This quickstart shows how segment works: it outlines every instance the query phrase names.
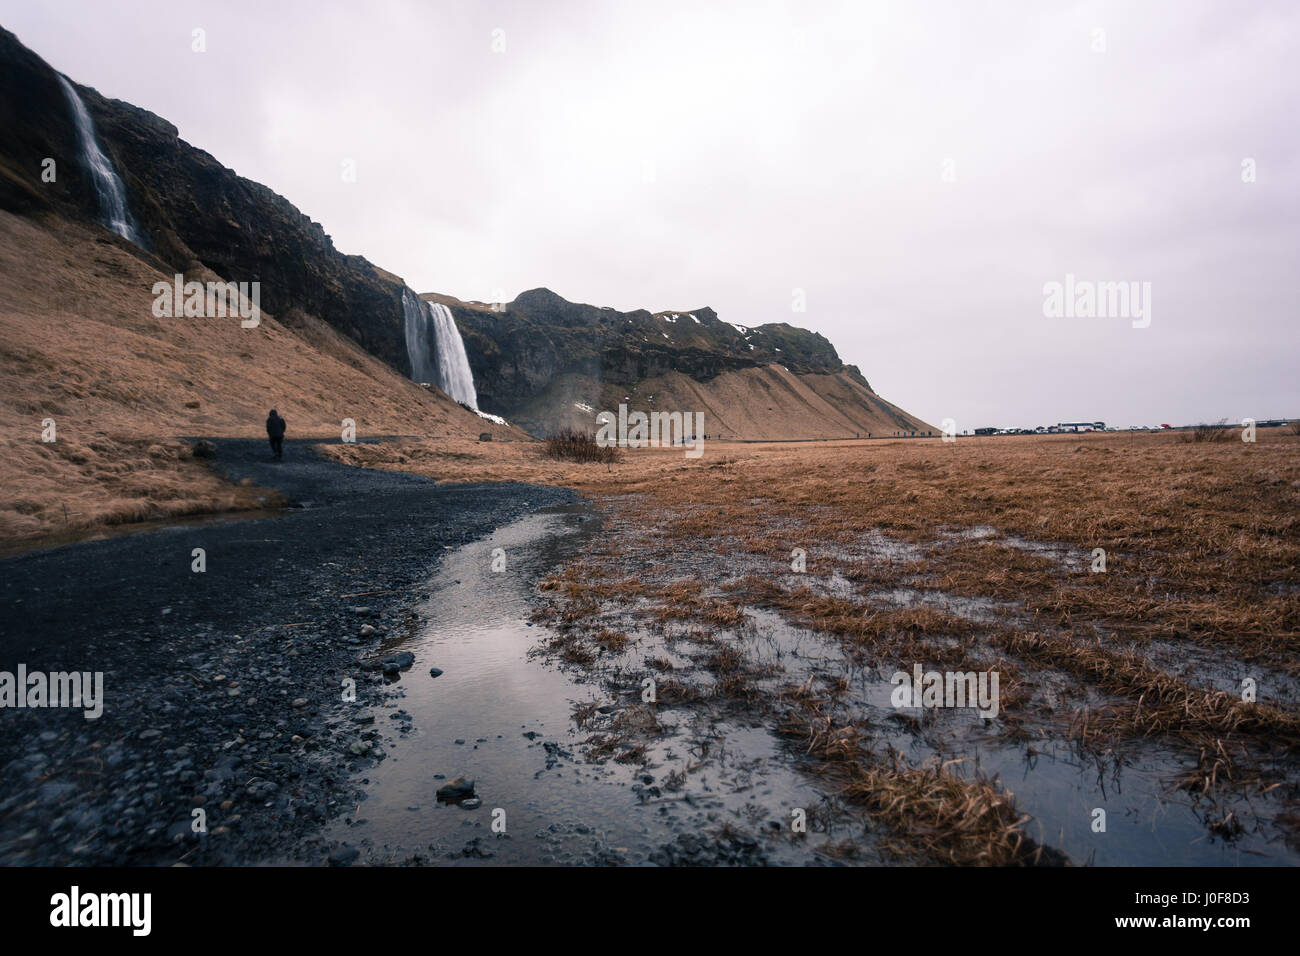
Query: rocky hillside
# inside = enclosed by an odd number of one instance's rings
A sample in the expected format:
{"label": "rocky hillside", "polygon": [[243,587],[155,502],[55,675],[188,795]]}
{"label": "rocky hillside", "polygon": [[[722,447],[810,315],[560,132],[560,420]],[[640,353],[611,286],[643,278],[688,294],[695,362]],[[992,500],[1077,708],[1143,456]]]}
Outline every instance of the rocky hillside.
{"label": "rocky hillside", "polygon": [[[144,110],[73,83],[95,126],[99,144],[121,177],[142,244],[128,243],[99,225],[99,199],[80,150],[74,116],[58,73],[10,33],[0,30],[0,193],[0,212],[41,225],[49,236],[64,235],[63,222],[89,229],[141,264],[141,283],[183,272],[186,279],[260,283],[262,311],[280,319],[284,328],[333,330],[399,374],[409,377],[402,280],[361,258],[340,253],[322,227],[268,188],[239,176],[210,155],[182,141],[172,123]],[[523,293],[501,311],[441,296],[425,296],[450,305],[464,339],[481,407],[542,436],[564,425],[590,426],[596,411],[628,403],[633,409],[706,412],[707,434],[733,438],[815,438],[934,430],[877,397],[856,367],[845,365],[825,337],[783,323],[747,328],[722,321],[709,307],[671,313],[629,312],[572,303],[543,288]],[[476,429],[482,420],[447,401],[456,429]],[[121,291],[133,296],[130,310],[148,308],[148,285]],[[225,388],[233,399],[247,385],[233,365]],[[57,165],[53,180],[43,175],[51,158]]]}
{"label": "rocky hillside", "polygon": [[[341,437],[345,419],[354,422],[358,439],[395,434],[467,442],[488,431],[497,441],[528,439],[519,429],[491,424],[441,394],[408,380],[400,281],[359,257],[338,253],[323,230],[282,198],[179,140],[174,127],[149,113],[78,87],[101,145],[120,175],[143,245],[128,241],[101,225],[98,196],[78,144],[74,115],[56,72],[9,33],[0,32],[0,274],[0,485],[0,548],[10,542],[140,520],[252,507],[273,503],[256,489],[228,486],[191,457],[191,436],[261,436],[267,410],[276,406],[289,422],[290,437]],[[260,282],[261,323],[244,329],[238,318],[156,315],[153,285],[179,272],[196,281]]]}
{"label": "rocky hillside", "polygon": [[423,297],[449,306],[465,341],[481,408],[503,416],[539,436],[566,426],[592,427],[596,411],[616,409],[620,402],[644,411],[704,411],[707,435],[743,439],[835,438],[935,431],[933,427],[877,397],[857,367],[844,364],[825,336],[784,323],[749,327],[723,322],[711,308],[656,312],[627,312],[570,302],[548,289],[534,289],[497,308],[431,293]]}
{"label": "rocky hillside", "polygon": [[[321,320],[408,376],[401,297],[402,281],[360,257],[341,254],[321,227],[269,188],[237,175],[209,154],[180,140],[176,127],[156,115],[74,83],[96,127],[100,144],[125,183],[129,208],[141,230],[146,248],[134,253],[166,273],[207,271],[229,281],[260,281],[262,310],[278,316],[297,310]],[[59,215],[88,222],[97,221],[99,206],[90,174],[81,162],[72,112],[56,72],[8,31],[0,29],[0,149],[0,209],[25,216]],[[42,180],[45,159],[57,161],[54,182]]]}

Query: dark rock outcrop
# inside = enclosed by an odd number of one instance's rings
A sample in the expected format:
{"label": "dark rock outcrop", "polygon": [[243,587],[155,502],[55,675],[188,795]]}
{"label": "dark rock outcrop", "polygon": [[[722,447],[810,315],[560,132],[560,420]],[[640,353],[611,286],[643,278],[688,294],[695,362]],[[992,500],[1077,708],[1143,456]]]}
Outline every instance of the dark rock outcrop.
{"label": "dark rock outcrop", "polygon": [[569,379],[598,384],[608,395],[636,388],[637,384],[675,371],[705,383],[726,372],[780,365],[797,375],[845,374],[870,391],[870,387],[856,367],[844,365],[830,341],[820,334],[782,323],[747,328],[723,322],[709,306],[680,312],[627,312],[570,302],[548,289],[535,289],[520,294],[513,302],[493,307],[432,294],[424,296],[449,306],[464,339],[481,408],[501,415],[537,433],[545,431],[551,418],[543,407],[557,383]]}
{"label": "dark rock outcrop", "polygon": [[[261,282],[261,309],[277,317],[297,309],[324,320],[408,376],[400,280],[359,257],[340,253],[321,227],[272,190],[236,174],[207,153],[180,140],[176,127],[154,114],[74,83],[93,119],[102,150],[112,159],[125,185],[129,207],[146,238],[143,250],[106,232],[106,241],[119,241],[164,270],[187,273],[204,268],[229,281]],[[82,165],[73,116],[55,71],[7,30],[0,29],[0,124],[0,208],[22,215],[60,214],[87,220],[98,219],[98,202],[89,173]],[[54,159],[57,173],[53,183],[41,180],[45,160]]]}

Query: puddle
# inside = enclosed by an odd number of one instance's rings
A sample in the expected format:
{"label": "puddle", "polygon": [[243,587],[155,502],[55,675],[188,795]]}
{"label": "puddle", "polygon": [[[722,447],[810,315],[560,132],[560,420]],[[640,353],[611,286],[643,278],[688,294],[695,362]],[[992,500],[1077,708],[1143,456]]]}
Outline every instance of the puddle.
{"label": "puddle", "polygon": [[945,529],[941,532],[943,537],[952,540],[984,541],[988,540],[1035,555],[1050,559],[1067,571],[1079,570],[1085,566],[1085,556],[1090,558],[1090,552],[1084,553],[1075,548],[1059,544],[1037,541],[1010,534],[1004,534],[994,527],[986,525],[978,525],[957,530]]}
{"label": "puddle", "polygon": [[899,608],[929,607],[979,623],[995,623],[1020,609],[1018,605],[986,598],[959,596],[936,590],[924,590],[902,587],[870,591],[865,595],[869,600]]}
{"label": "puddle", "polygon": [[[1023,682],[1048,700],[1057,716],[1030,710],[1015,724],[980,719],[972,710],[897,710],[892,705],[891,667],[854,665],[835,638],[791,625],[776,611],[745,605],[745,624],[727,629],[676,620],[656,625],[638,620],[637,602],[607,606],[583,627],[621,629],[630,644],[600,657],[592,669],[555,666],[533,653],[555,633],[530,621],[539,577],[590,550],[597,524],[580,505],[533,515],[500,529],[492,537],[447,555],[432,582],[432,596],[421,610],[429,623],[411,639],[384,649],[413,651],[416,664],[402,675],[403,698],[377,713],[389,757],[368,772],[368,795],[356,821],[340,821],[331,836],[362,848],[370,862],[395,862],[559,864],[761,862],[798,865],[832,862],[832,849],[851,842],[859,851],[851,862],[882,863],[860,809],[840,805],[801,764],[795,749],[775,736],[760,710],[709,698],[655,709],[662,732],[634,735],[630,741],[644,746],[644,764],[587,763],[585,741],[612,728],[633,705],[640,676],[661,672],[706,693],[718,679],[705,660],[724,647],[740,648],[762,694],[844,678],[849,691],[839,699],[837,719],[867,718],[877,752],[892,748],[912,767],[948,760],[952,772],[996,780],[1030,817],[1025,832],[1079,864],[1223,866],[1300,863],[1273,821],[1284,802],[1224,790],[1213,804],[1171,785],[1195,758],[1155,741],[1131,741],[1101,763],[1063,739],[1069,710],[1106,703],[1050,668],[1021,667]],[[866,593],[872,601],[903,607],[930,605],[985,624],[1017,616],[1015,604],[902,587]],[[473,810],[435,803],[434,790],[447,779],[475,777],[482,806]],[[759,559],[733,553],[721,580],[714,556],[687,552],[716,583],[761,565]],[[721,829],[742,833],[752,856],[716,858],[706,846]],[[1207,826],[1231,810],[1246,830],[1230,841],[1216,837]],[[867,546],[890,560],[908,560],[911,546],[868,537]],[[789,831],[790,809],[807,809],[813,832],[796,839]],[[851,595],[854,583],[832,571],[817,584],[832,594]],[[587,703],[616,708],[578,728],[573,710]],[[505,551],[508,572],[490,572],[494,548]],[[493,813],[505,811],[506,835],[492,833]],[[1094,831],[1097,808],[1106,811],[1106,832]],[[1055,546],[1015,541],[1045,555]],[[436,680],[427,675],[431,665],[445,670]],[[715,586],[702,596],[725,597]]]}
{"label": "puddle", "polygon": [[[1123,767],[1102,767],[1081,758],[1063,743],[1035,740],[1032,754],[1028,747],[976,746],[969,762],[990,777],[996,775],[1004,788],[1014,794],[1018,809],[1035,817],[1025,828],[1032,837],[1064,851],[1075,863],[1108,866],[1200,866],[1293,865],[1299,860],[1280,838],[1271,818],[1282,808],[1273,800],[1248,801],[1243,797],[1220,798],[1217,810],[1204,800],[1197,808],[1190,793],[1170,788],[1170,769],[1192,763],[1186,757],[1144,741],[1130,747]],[[1207,829],[1207,820],[1221,820],[1227,810],[1232,810],[1249,831],[1229,841],[1217,838]],[[1093,832],[1096,809],[1105,810],[1105,832]]]}
{"label": "puddle", "polygon": [[[584,683],[533,653],[553,632],[530,622],[537,579],[578,554],[600,525],[580,504],[540,512],[505,526],[487,538],[447,554],[434,575],[429,599],[417,609],[426,622],[412,637],[387,643],[381,653],[413,652],[416,662],[400,675],[401,696],[373,712],[387,758],[363,771],[366,796],[359,809],[332,825],[328,837],[360,848],[370,863],[607,864],[697,861],[690,845],[665,860],[663,846],[704,842],[726,825],[745,834],[743,850],[759,856],[743,860],[716,860],[708,844],[699,849],[698,862],[809,862],[810,844],[849,836],[834,829],[797,842],[789,837],[789,808],[825,807],[829,798],[793,769],[777,741],[764,727],[726,721],[698,723],[688,711],[658,710],[667,732],[646,741],[646,766],[585,761],[582,743],[614,720],[631,699],[613,700],[600,684]],[[459,776],[473,779],[481,806],[474,809],[436,802],[437,788]],[[616,705],[614,713],[578,729],[572,712],[581,704]],[[494,548],[505,552],[506,572],[492,572]],[[503,818],[504,835],[492,829]]]}
{"label": "puddle", "polygon": [[[1284,808],[1282,801],[1223,791],[1213,803],[1171,786],[1178,773],[1194,764],[1190,756],[1151,741],[1131,741],[1122,747],[1120,760],[1100,765],[1064,741],[1043,735],[1049,725],[1030,717],[1028,743],[997,736],[1006,727],[997,720],[986,722],[969,709],[894,708],[891,698],[893,666],[851,668],[832,642],[807,629],[790,626],[777,613],[745,608],[754,617],[759,637],[748,640],[753,658],[761,660],[777,647],[786,680],[799,683],[811,676],[842,674],[851,680],[852,691],[844,701],[848,714],[869,718],[877,742],[907,754],[908,765],[920,766],[936,758],[948,762],[954,773],[993,778],[1015,797],[1017,808],[1033,817],[1024,829],[1039,842],[1063,850],[1075,864],[1170,866],[1292,865],[1300,862],[1300,854],[1285,845],[1274,819]],[[1221,820],[1231,810],[1246,830],[1230,841],[1216,837],[1207,829],[1208,822]],[[1106,832],[1093,832],[1095,809],[1106,812]],[[1088,699],[1086,706],[1099,707],[1104,701]],[[753,654],[755,645],[768,651]]]}
{"label": "puddle", "polygon": [[293,508],[266,508],[149,520],[47,535],[35,539],[10,542],[0,545],[0,558],[9,558],[33,552],[49,550],[68,545],[148,533],[162,533],[186,531],[199,527],[263,520],[282,516],[291,512]]}

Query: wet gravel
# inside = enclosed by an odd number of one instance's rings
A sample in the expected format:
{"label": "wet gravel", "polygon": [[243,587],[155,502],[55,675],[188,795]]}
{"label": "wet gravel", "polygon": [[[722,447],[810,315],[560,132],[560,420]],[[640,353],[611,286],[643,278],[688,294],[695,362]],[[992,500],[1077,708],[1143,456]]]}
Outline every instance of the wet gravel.
{"label": "wet gravel", "polygon": [[[298,505],[275,517],[193,524],[55,548],[0,560],[0,670],[103,672],[104,708],[100,718],[87,720],[79,708],[0,709],[0,864],[197,865],[285,862],[345,865],[356,853],[325,840],[322,827],[358,801],[366,769],[385,754],[371,708],[391,697],[377,648],[389,637],[416,625],[412,609],[439,556],[535,509],[576,500],[571,491],[518,484],[441,485],[420,477],[352,468],[318,457],[307,442],[286,442],[284,462],[272,462],[265,441],[217,439],[214,466],[232,478],[276,489]],[[195,548],[204,549],[205,571],[194,571]],[[355,682],[355,702],[346,699],[347,681]]]}

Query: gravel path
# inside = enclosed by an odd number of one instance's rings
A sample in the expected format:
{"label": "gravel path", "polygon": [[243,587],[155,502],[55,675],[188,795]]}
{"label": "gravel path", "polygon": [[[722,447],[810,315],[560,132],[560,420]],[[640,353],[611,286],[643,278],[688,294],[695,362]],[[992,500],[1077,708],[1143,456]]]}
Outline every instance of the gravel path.
{"label": "gravel path", "polygon": [[[443,485],[415,476],[351,468],[314,455],[311,442],[286,442],[284,462],[272,462],[265,441],[218,439],[215,465],[231,478],[277,489],[301,506],[273,518],[212,521],[61,547],[0,560],[0,672],[103,672],[103,715],[93,720],[73,708],[1,708],[0,864],[242,864],[283,861],[323,863],[338,851],[321,836],[323,825],[355,802],[366,766],[383,754],[367,710],[387,696],[381,670],[363,667],[383,638],[416,625],[411,608],[439,556],[537,508],[576,500],[568,490],[516,484]],[[195,548],[205,549],[206,571],[193,570]],[[342,701],[347,679],[355,681],[356,704]]]}

